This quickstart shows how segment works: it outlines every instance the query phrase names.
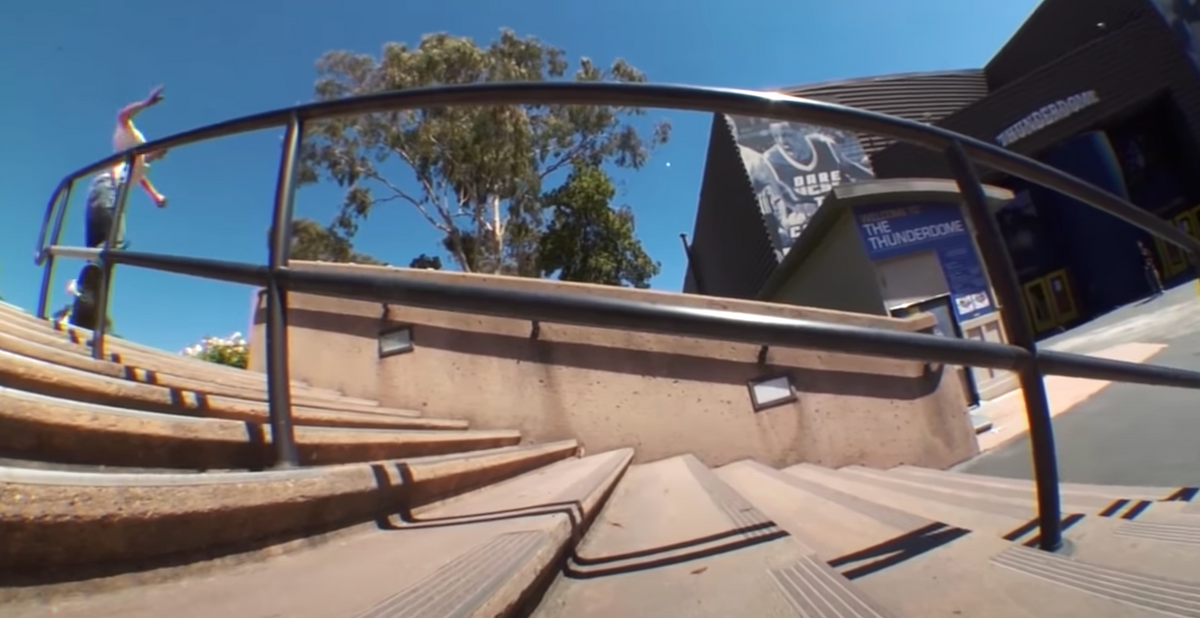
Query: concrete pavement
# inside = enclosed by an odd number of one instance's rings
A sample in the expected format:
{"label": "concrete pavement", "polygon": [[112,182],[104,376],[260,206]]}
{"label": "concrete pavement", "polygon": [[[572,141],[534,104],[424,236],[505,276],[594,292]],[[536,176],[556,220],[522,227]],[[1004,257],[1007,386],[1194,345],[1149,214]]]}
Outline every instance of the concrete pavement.
{"label": "concrete pavement", "polygon": [[[1069,411],[1053,418],[1061,479],[1067,482],[1131,485],[1186,486],[1200,485],[1200,391],[1126,384],[1103,386],[1101,391],[1067,407]],[[1148,358],[1146,362],[1200,371],[1200,303],[1195,282],[1173,289],[1162,297],[1122,308],[1080,328],[1043,342],[1044,347],[1063,351],[1108,356],[1096,353],[1133,343],[1166,345],[1162,351]],[[961,471],[1015,478],[1032,478],[1028,437],[1023,435],[958,467]]]}

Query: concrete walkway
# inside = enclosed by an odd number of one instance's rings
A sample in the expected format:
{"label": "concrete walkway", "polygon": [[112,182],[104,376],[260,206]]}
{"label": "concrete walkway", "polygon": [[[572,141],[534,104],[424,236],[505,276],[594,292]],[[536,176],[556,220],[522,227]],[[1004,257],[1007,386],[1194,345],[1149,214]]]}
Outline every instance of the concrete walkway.
{"label": "concrete walkway", "polygon": [[[1200,391],[1055,377],[1048,379],[1061,479],[1068,482],[1129,485],[1196,486],[1200,481]],[[1200,302],[1194,282],[1172,289],[1165,296],[1122,308],[1080,328],[1042,343],[1047,348],[1135,362],[1145,362],[1200,371]],[[1031,459],[1020,392],[986,403],[981,410],[992,418],[996,430],[980,435],[981,448],[991,450],[959,467],[961,471],[1015,478],[1032,478]]]}

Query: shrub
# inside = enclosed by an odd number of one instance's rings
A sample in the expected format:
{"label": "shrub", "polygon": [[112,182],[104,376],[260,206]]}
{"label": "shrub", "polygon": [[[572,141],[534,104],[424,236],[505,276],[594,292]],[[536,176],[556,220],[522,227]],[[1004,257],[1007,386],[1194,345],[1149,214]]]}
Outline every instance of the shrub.
{"label": "shrub", "polygon": [[196,344],[185,349],[182,354],[207,361],[243,369],[248,367],[248,344],[240,333],[235,332],[227,338],[211,337],[206,337]]}

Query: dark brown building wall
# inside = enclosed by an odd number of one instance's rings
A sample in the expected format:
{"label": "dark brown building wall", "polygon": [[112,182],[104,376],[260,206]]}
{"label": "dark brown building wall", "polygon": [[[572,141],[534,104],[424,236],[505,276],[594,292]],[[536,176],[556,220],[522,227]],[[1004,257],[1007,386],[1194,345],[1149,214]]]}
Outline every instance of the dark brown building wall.
{"label": "dark brown building wall", "polygon": [[[887,114],[920,122],[935,124],[954,113],[985,97],[989,91],[983,70],[952,71],[904,74],[846,80],[792,88],[785,91],[790,94]],[[871,154],[888,146],[891,140],[872,135],[860,135],[865,152]]]}
{"label": "dark brown building wall", "polygon": [[985,70],[989,84],[993,90],[1015,82],[1044,65],[1050,63],[1110,31],[1118,29],[1156,10],[1145,0],[1046,0],[1040,4],[1022,26],[988,64]]}
{"label": "dark brown building wall", "polygon": [[777,265],[766,223],[761,215],[731,129],[722,115],[714,114],[696,221],[692,239],[688,279],[693,288],[685,291],[730,298],[752,299]]}
{"label": "dark brown building wall", "polygon": [[[1042,106],[1091,89],[1098,91],[1100,103],[1015,143],[1011,149],[1023,154],[1035,153],[1067,137],[1094,127],[1164,95],[1171,97],[1184,118],[1182,143],[1200,142],[1200,78],[1172,33],[1157,15],[1144,16],[992,93],[988,97],[940,123],[945,128],[994,143],[997,134]],[[939,153],[905,144],[896,144],[873,157],[876,174],[885,178],[918,177],[950,177],[947,166]]]}

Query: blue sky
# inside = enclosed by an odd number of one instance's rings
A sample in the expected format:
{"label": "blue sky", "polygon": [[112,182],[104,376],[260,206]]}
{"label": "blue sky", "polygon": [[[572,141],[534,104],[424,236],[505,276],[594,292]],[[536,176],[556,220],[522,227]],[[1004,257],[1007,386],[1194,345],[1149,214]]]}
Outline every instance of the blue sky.
{"label": "blue sky", "polygon": [[[564,48],[573,59],[586,55],[604,64],[623,56],[655,81],[761,89],[884,73],[978,67],[985,63],[1031,12],[1037,1],[967,2],[960,0],[761,0],[744,3],[710,0],[611,0],[601,3],[564,0],[407,2],[399,0],[209,0],[202,2],[123,0],[119,2],[27,2],[0,22],[0,109],[5,127],[0,144],[0,214],[0,296],[32,311],[41,272],[32,265],[33,243],[48,196],[63,175],[108,155],[115,110],[165,83],[167,101],[140,116],[138,126],[152,138],[243,115],[310,100],[316,59],[326,50],[343,49],[375,54],[388,41],[417,42],[423,33],[445,31],[487,42],[504,26]],[[156,166],[152,179],[171,204],[159,212],[141,191],[130,196],[128,234],[136,250],[257,262],[263,262],[281,130],[233,137],[180,149]],[[112,308],[118,332],[127,337],[173,351],[204,337],[247,330],[250,288],[128,268],[118,270]],[[620,201],[634,207],[640,237],[663,268],[653,287],[678,291],[686,265],[677,234],[691,231],[708,137],[709,115],[652,110],[651,117],[671,119],[675,128],[671,143],[657,152],[646,170],[625,176]],[[358,249],[393,263],[405,264],[418,253],[439,253],[438,236],[416,213],[398,206],[376,213],[357,238]],[[336,187],[307,187],[298,194],[298,214],[328,221],[340,200]],[[64,243],[82,245],[82,191],[76,191]],[[55,276],[53,309],[67,302],[63,287],[80,265],[65,259]]]}

